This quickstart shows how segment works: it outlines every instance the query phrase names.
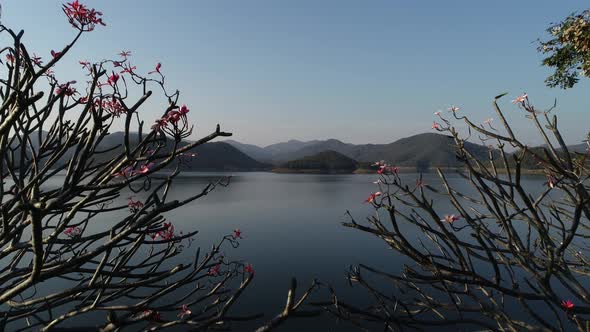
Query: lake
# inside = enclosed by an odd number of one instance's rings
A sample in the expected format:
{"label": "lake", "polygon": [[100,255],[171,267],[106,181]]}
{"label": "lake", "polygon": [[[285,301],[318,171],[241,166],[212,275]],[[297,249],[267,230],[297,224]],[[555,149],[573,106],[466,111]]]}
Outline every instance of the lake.
{"label": "lake", "polygon": [[[256,274],[251,286],[239,301],[238,313],[265,312],[267,319],[280,311],[284,305],[290,277],[297,278],[300,289],[305,289],[315,277],[334,286],[342,298],[357,304],[367,303],[368,294],[358,288],[351,288],[345,278],[348,267],[352,264],[362,263],[396,273],[402,266],[402,261],[398,254],[388,248],[382,240],[368,234],[342,226],[342,222],[350,220],[346,215],[347,209],[360,223],[375,211],[364,201],[370,193],[378,189],[373,182],[379,177],[375,174],[325,175],[318,174],[280,174],[260,172],[256,173],[234,173],[230,185],[226,187],[219,187],[209,195],[169,215],[168,219],[176,224],[179,230],[200,229],[195,242],[206,249],[224,235],[230,234],[234,228],[242,229],[244,237],[239,248],[227,252],[228,257],[245,260],[254,266]],[[185,196],[193,194],[210,181],[228,173],[187,173],[176,184],[172,196]],[[327,317],[320,319],[299,319],[288,321],[280,331],[301,331],[303,327],[310,331],[310,324],[314,326],[313,330],[334,331],[356,330]],[[523,180],[532,191],[543,190],[544,177],[530,176]],[[460,189],[469,189],[458,175],[448,174],[448,180]],[[456,213],[448,202],[442,200],[436,203],[441,213]],[[440,182],[436,174],[424,174],[424,182],[438,187]],[[418,174],[402,174],[409,183],[414,183]],[[244,324],[243,328],[247,330],[257,325]]]}
{"label": "lake", "polygon": [[[246,315],[264,312],[266,317],[257,321],[237,324],[237,330],[251,330],[271,318],[283,309],[291,277],[298,279],[299,290],[306,289],[314,278],[332,285],[343,300],[359,305],[366,304],[370,299],[367,293],[358,287],[351,288],[346,279],[346,273],[349,266],[361,263],[392,272],[399,272],[403,264],[399,255],[388,248],[382,240],[368,234],[342,226],[342,222],[348,221],[347,210],[361,223],[374,212],[372,207],[364,202],[368,195],[379,188],[372,182],[379,178],[376,174],[323,175],[319,174],[279,174],[264,172],[223,173],[184,172],[177,179],[170,194],[170,199],[186,197],[200,192],[205,185],[223,176],[233,175],[228,187],[218,187],[208,195],[186,206],[166,214],[166,218],[174,224],[177,232],[199,230],[191,247],[182,251],[187,263],[191,263],[197,246],[207,250],[225,235],[232,234],[234,229],[240,228],[244,238],[237,249],[226,248],[225,255],[232,260],[242,260],[252,264],[255,270],[255,277],[251,285],[241,297],[232,313]],[[289,321],[278,331],[340,331],[359,330],[325,315],[320,318],[299,318]],[[524,180],[526,186],[534,192],[543,189],[545,178],[530,176]],[[436,208],[443,214],[457,213],[446,200],[435,201]],[[107,227],[118,218],[104,219],[88,228],[90,232]],[[447,179],[458,188],[467,190],[464,180],[457,175],[449,174]],[[438,188],[441,182],[435,173],[424,174],[423,181]],[[410,184],[414,183],[418,175],[409,173],[400,175]],[[326,292],[317,295],[313,300],[326,300]],[[121,193],[121,203],[125,202],[130,193]],[[56,177],[52,185],[58,186],[63,179]],[[143,200],[141,193],[135,196]],[[57,282],[52,288],[61,286]],[[120,212],[122,217],[127,212]]]}

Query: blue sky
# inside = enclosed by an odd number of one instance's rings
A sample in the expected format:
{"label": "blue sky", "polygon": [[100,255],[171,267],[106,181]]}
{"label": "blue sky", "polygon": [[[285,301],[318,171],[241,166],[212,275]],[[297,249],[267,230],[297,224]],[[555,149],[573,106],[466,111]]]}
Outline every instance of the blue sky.
{"label": "blue sky", "polygon": [[[517,130],[529,144],[540,143],[532,126],[509,100],[525,90],[537,106],[550,105],[557,97],[560,124],[568,143],[577,143],[584,139],[588,129],[590,84],[586,81],[567,91],[545,88],[543,81],[550,71],[540,66],[541,56],[535,52],[535,39],[544,36],[544,29],[552,22],[558,21],[572,12],[590,7],[587,1],[388,1],[308,0],[286,1],[262,0],[238,1],[109,1],[83,2],[102,11],[107,25],[87,34],[64,65],[56,68],[57,77],[63,81],[80,76],[77,59],[99,60],[125,50],[133,51],[133,64],[147,73],[160,60],[169,86],[181,90],[197,126],[196,137],[213,129],[216,123],[234,134],[234,139],[244,142],[265,145],[289,139],[305,140],[334,138],[353,143],[387,143],[409,135],[430,131],[434,112],[456,104],[477,122],[492,117],[491,100],[498,93],[509,92],[510,96],[502,104]],[[25,29],[25,42],[38,54],[48,57],[50,50],[62,48],[74,33],[61,12],[59,1],[3,0],[2,22],[11,27]],[[152,104],[149,109],[142,110],[144,117],[151,122],[162,110]]]}

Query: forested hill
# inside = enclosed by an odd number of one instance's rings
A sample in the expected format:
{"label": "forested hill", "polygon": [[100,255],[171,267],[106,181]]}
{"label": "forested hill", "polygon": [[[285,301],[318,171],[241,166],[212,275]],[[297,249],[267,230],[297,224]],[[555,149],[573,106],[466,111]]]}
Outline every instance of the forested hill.
{"label": "forested hill", "polygon": [[280,170],[287,171],[298,171],[325,172],[330,173],[334,172],[339,173],[350,173],[357,169],[358,163],[354,160],[338,152],[329,150],[321,152],[320,153],[284,163],[280,168]]}

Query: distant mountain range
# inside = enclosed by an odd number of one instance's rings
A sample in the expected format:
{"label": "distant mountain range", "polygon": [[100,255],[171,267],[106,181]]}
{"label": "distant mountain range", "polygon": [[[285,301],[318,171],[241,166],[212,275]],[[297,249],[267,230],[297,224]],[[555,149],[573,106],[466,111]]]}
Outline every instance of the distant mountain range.
{"label": "distant mountain range", "polygon": [[[434,167],[455,167],[461,165],[455,154],[454,142],[452,137],[436,133],[424,133],[401,139],[389,144],[362,144],[358,145],[342,142],[336,139],[322,140],[317,140],[305,142],[293,140],[287,142],[274,144],[266,147],[240,143],[232,140],[225,141],[255,159],[276,165],[280,165],[286,162],[299,159],[326,151],[334,151],[362,163],[385,160],[398,166],[419,167],[423,168]],[[482,145],[466,142],[466,148],[476,156],[483,158],[488,154],[488,148]]]}
{"label": "distant mountain range", "polygon": [[[453,137],[435,133],[422,133],[386,144],[355,144],[345,143],[335,139],[306,141],[291,140],[262,147],[230,140],[207,143],[195,148],[196,157],[186,159],[183,168],[190,170],[219,170],[242,171],[270,170],[274,168],[293,169],[302,167],[323,169],[337,168],[351,168],[340,166],[354,164],[361,168],[366,168],[375,161],[384,160],[397,166],[408,167],[425,170],[431,167],[459,167],[463,165],[456,157]],[[111,159],[121,151],[124,138],[124,132],[115,132],[108,135],[99,145],[99,149],[107,152],[95,157],[98,161]],[[481,159],[486,159],[489,151],[487,146],[466,142],[465,146],[473,155]],[[585,153],[586,144],[570,145],[570,151]],[[523,162],[526,168],[535,168],[537,163],[531,157]],[[62,162],[70,160],[74,146],[64,157]],[[33,147],[38,146],[37,137],[33,135]],[[191,143],[187,141],[179,143],[181,147]],[[171,142],[166,146],[173,146]]]}

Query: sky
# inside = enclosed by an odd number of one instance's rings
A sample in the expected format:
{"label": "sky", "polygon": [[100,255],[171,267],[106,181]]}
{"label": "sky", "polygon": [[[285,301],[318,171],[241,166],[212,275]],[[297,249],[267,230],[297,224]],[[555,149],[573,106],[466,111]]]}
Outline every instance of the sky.
{"label": "sky", "polygon": [[[590,118],[590,80],[581,82],[571,90],[549,89],[543,83],[550,70],[539,65],[543,56],[536,52],[536,39],[546,37],[546,27],[573,12],[589,8],[589,2],[580,0],[537,1],[425,1],[377,0],[373,1],[331,0],[167,1],[105,0],[82,2],[103,12],[107,25],[85,35],[63,64],[55,69],[57,78],[64,81],[81,77],[80,59],[97,60],[113,57],[122,50],[132,50],[132,63],[142,72],[153,70],[155,63],[161,62],[168,87],[182,91],[180,102],[189,105],[196,128],[192,139],[210,133],[219,122],[223,130],[232,132],[235,140],[262,146],[291,139],[308,140],[333,138],[352,143],[387,143],[415,134],[432,131],[433,112],[456,105],[476,123],[495,116],[491,104],[494,96],[504,92],[510,93],[500,104],[523,140],[530,145],[542,143],[533,126],[509,100],[526,91],[537,108],[550,107],[557,98],[559,125],[568,143],[575,144],[585,139]],[[4,0],[2,4],[2,23],[12,28],[25,30],[24,41],[34,52],[48,59],[51,49],[59,50],[71,40],[76,32],[66,21],[59,1]],[[149,124],[162,113],[162,107],[151,103],[141,114]]]}

